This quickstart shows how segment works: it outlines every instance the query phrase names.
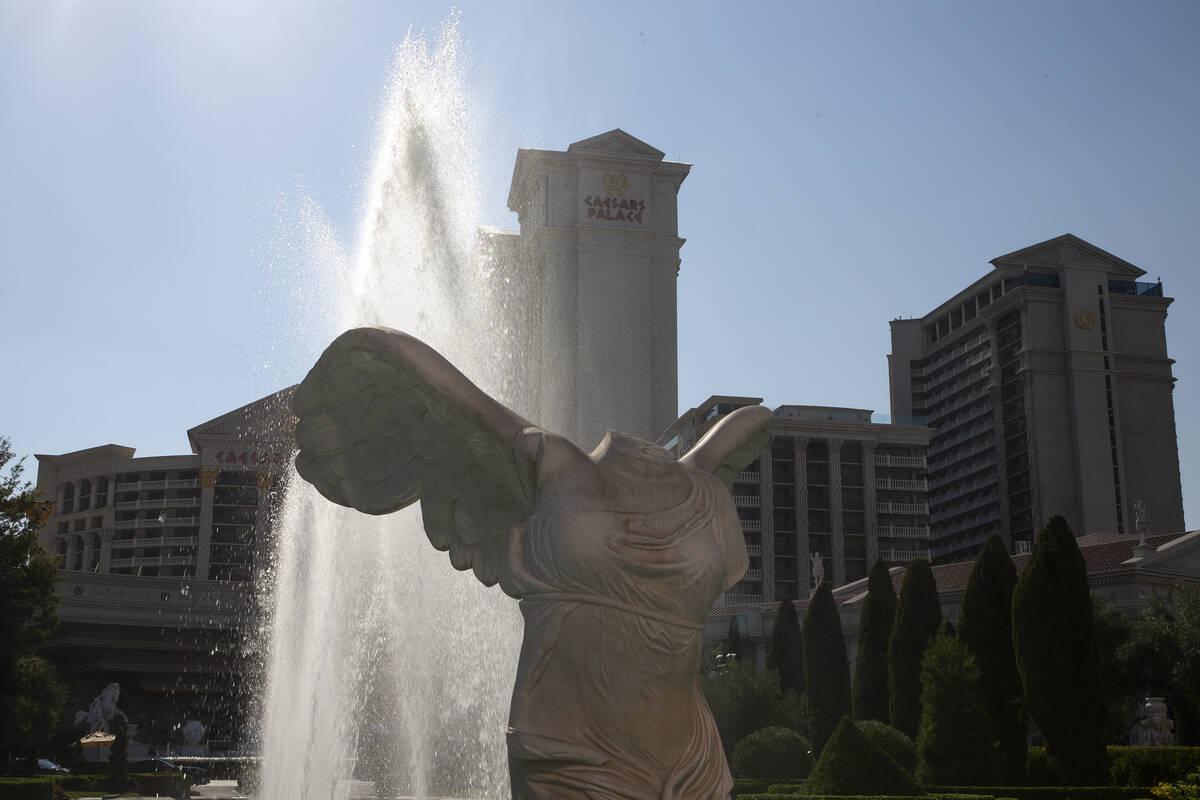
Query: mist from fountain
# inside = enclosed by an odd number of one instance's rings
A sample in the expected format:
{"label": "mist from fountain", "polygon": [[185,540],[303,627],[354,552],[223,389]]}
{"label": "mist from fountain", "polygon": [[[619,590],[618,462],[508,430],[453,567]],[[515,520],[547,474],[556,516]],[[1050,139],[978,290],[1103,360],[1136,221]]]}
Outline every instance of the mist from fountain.
{"label": "mist from fountain", "polygon": [[[404,795],[491,798],[509,794],[504,733],[522,626],[515,601],[457,571],[426,540],[417,506],[377,518],[333,505],[293,475],[281,515],[268,608],[260,736],[261,770],[256,796],[265,800],[337,797],[349,777],[376,781],[380,797]],[[331,279],[327,302],[339,304],[338,326],[384,325],[409,331],[441,351],[484,390],[512,404],[523,378],[509,365],[520,362],[511,327],[502,317],[502,275],[485,259],[475,258],[477,213],[472,124],[466,95],[456,19],[451,19],[433,42],[411,32],[398,49],[380,123],[381,133],[355,258],[348,280]]]}

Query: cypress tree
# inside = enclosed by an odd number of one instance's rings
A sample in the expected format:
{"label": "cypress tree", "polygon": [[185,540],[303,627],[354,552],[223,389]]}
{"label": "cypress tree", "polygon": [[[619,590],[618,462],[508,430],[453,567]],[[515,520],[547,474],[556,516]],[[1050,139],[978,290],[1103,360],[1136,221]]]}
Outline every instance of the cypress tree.
{"label": "cypress tree", "polygon": [[860,720],[871,719],[889,723],[887,651],[895,616],[897,600],[888,565],[878,558],[873,565],[868,580],[868,592],[864,601],[860,617],[858,650],[853,685],[853,705],[855,718]]}
{"label": "cypress tree", "polygon": [[742,639],[737,617],[733,615],[730,619],[725,653],[729,654],[733,654],[735,658],[739,662],[743,660],[743,652],[745,649]]}
{"label": "cypress tree", "polygon": [[1022,686],[1013,648],[1012,627],[1012,595],[1017,582],[1016,570],[1000,536],[993,533],[986,541],[975,562],[966,587],[959,624],[959,637],[974,658],[980,673],[980,686],[987,715],[997,742],[997,754],[1001,762],[1001,780],[1013,786],[1023,778],[1027,753],[1025,725],[1020,706]]}
{"label": "cypress tree", "polygon": [[935,582],[929,563],[923,559],[916,559],[909,564],[899,596],[895,620],[888,648],[889,710],[891,725],[915,740],[921,717],[920,688],[921,663],[928,643],[936,633],[941,622],[941,609]]}
{"label": "cypress tree", "polygon": [[114,740],[110,747],[108,763],[108,776],[109,788],[114,792],[120,793],[124,792],[127,779],[128,763],[128,736],[126,722],[123,717],[114,716],[111,720],[112,732],[114,736]]}
{"label": "cypress tree", "polygon": [[991,758],[994,739],[980,687],[980,671],[965,645],[950,633],[941,632],[932,640],[926,650],[922,663],[921,721],[917,741],[918,762],[917,777],[925,785],[975,786],[988,783],[992,777]]}
{"label": "cypress tree", "polygon": [[1064,786],[1107,784],[1107,754],[1105,746],[1105,714],[1093,649],[1093,611],[1084,559],[1073,534],[1063,516],[1053,516],[1038,535],[1030,559],[1016,585],[1013,596],[1012,617],[1015,655],[1024,690],[1024,706],[1046,741],[1047,758]]}
{"label": "cypress tree", "polygon": [[792,690],[802,694],[805,685],[804,678],[803,649],[800,624],[791,596],[785,596],[779,605],[770,643],[767,665],[778,672],[781,687],[784,691]]}
{"label": "cypress tree", "polygon": [[819,755],[825,744],[843,717],[850,715],[852,702],[848,663],[842,628],[830,585],[827,581],[821,584],[810,602],[803,626],[803,650],[808,693],[808,707],[812,717],[812,741],[814,752]]}

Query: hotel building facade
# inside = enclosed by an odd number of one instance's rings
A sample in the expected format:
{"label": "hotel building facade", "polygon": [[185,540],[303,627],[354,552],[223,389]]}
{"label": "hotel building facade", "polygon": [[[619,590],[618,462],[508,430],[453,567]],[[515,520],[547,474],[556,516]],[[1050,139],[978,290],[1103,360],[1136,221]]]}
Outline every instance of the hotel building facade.
{"label": "hotel building facade", "polygon": [[892,414],[923,416],[933,430],[928,453],[929,506],[934,562],[971,561],[990,532],[999,532],[1015,552],[1025,551],[1049,516],[1063,514],[1076,534],[1135,532],[1134,503],[1144,501],[1154,532],[1181,532],[1184,526],[1173,400],[1174,379],[1166,346],[1165,321],[1172,299],[1164,296],[1161,282],[1142,282],[1145,271],[1069,233],[991,260],[994,269],[923,317],[891,321],[892,353],[888,356]]}
{"label": "hotel building facade", "polygon": [[[734,478],[733,494],[751,563],[741,581],[718,600],[718,606],[745,606],[777,602],[785,597],[807,599],[812,588],[814,567],[819,563],[825,579],[837,586],[865,577],[876,557],[901,565],[915,558],[929,558],[930,532],[927,500],[926,451],[931,431],[922,425],[874,423],[869,410],[787,405],[775,409],[770,442],[762,450],[757,460]],[[658,444],[681,456],[724,416],[741,407],[761,404],[761,397],[713,396],[680,417],[657,438]]]}

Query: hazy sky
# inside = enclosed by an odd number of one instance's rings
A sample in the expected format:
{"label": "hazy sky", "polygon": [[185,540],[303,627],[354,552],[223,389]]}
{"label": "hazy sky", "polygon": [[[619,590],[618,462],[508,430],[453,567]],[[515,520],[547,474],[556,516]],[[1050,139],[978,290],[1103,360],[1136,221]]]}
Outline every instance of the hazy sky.
{"label": "hazy sky", "polygon": [[[1188,525],[1200,523],[1200,317],[1200,281],[1192,254],[1200,229],[1200,3],[1016,2],[639,3],[526,3],[459,3],[478,144],[482,222],[516,228],[505,202],[517,147],[557,148],[618,126],[694,167],[680,192],[680,234],[687,239],[679,281],[680,409],[718,393],[764,396],[768,404],[828,404],[888,410],[889,319],[923,314],[989,270],[988,259],[1069,231],[1147,270],[1174,299],[1167,323]],[[401,2],[70,2],[2,0],[0,14],[0,253],[7,386],[0,398],[0,427],[21,454],[64,452],[110,442],[135,446],[141,455],[187,452],[186,429],[299,379],[317,353],[265,347],[264,325],[286,327],[295,289],[279,281],[297,221],[314,201],[342,248],[352,248],[362,207],[377,112],[396,45],[410,28],[435,30],[452,10],[447,4]]]}

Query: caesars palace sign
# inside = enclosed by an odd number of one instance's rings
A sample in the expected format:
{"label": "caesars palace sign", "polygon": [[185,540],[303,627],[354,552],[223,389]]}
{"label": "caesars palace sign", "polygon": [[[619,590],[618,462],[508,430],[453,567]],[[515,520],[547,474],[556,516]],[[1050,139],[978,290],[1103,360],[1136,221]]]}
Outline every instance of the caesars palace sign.
{"label": "caesars palace sign", "polygon": [[639,225],[643,223],[643,213],[647,209],[645,200],[626,197],[629,187],[629,181],[626,175],[617,173],[605,174],[602,181],[604,195],[589,195],[584,198],[586,219]]}

